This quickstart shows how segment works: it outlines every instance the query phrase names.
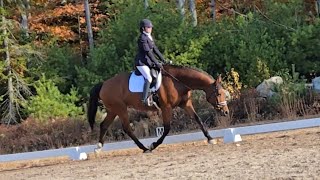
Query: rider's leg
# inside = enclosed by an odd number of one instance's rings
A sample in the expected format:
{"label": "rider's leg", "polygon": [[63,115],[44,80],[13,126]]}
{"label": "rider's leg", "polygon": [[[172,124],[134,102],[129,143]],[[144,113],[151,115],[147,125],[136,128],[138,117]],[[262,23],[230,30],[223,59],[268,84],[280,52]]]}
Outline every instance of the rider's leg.
{"label": "rider's leg", "polygon": [[157,78],[155,88],[160,87],[160,86],[162,82],[162,75],[160,71],[159,74]]}
{"label": "rider's leg", "polygon": [[150,88],[150,84],[152,84],[147,80],[145,80],[144,86],[143,88],[142,101],[145,105],[149,106],[148,99],[147,99],[149,95]]}
{"label": "rider's leg", "polygon": [[147,66],[137,66],[137,69],[140,71],[144,78],[145,79],[143,91],[142,100],[147,106],[148,104],[147,99],[150,89],[150,85],[152,81],[152,78],[150,72],[150,68]]}

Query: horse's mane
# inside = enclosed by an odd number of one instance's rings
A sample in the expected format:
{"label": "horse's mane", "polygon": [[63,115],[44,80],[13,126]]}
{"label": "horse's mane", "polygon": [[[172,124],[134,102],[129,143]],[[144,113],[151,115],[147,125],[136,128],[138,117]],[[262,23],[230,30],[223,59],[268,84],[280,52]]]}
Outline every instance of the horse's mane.
{"label": "horse's mane", "polygon": [[205,71],[199,68],[187,66],[180,65],[176,65],[170,64],[171,65],[166,65],[172,67],[176,69],[188,69],[193,70],[198,72],[203,73],[210,77],[210,78],[215,79],[211,76],[213,75],[211,75]]}

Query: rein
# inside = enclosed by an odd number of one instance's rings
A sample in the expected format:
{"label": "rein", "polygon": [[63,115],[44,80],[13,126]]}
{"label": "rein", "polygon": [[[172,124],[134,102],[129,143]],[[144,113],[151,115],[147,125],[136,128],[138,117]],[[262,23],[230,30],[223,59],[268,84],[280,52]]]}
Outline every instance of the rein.
{"label": "rein", "polygon": [[171,74],[167,71],[164,69],[161,70],[163,71],[167,74],[172,78],[178,82],[179,82],[183,85],[190,90],[192,90],[192,88],[191,88],[182,82]]}

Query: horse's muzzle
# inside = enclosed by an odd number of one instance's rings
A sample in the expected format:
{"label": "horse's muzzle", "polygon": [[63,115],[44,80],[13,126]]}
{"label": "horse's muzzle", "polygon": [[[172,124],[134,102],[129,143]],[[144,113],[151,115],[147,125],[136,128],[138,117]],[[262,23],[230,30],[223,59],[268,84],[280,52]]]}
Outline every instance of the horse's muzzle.
{"label": "horse's muzzle", "polygon": [[218,103],[217,108],[220,112],[221,115],[224,116],[228,116],[229,114],[229,110],[227,104],[227,102],[225,101]]}
{"label": "horse's muzzle", "polygon": [[223,116],[228,116],[229,114],[229,110],[221,112],[223,113]]}

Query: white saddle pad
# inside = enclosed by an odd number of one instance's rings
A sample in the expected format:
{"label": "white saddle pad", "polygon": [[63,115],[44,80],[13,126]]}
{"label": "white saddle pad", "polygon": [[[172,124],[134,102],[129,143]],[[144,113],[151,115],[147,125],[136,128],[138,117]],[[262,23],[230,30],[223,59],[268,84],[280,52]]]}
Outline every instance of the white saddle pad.
{"label": "white saddle pad", "polygon": [[[144,81],[144,77],[142,75],[140,76],[135,75],[134,71],[133,73],[132,71],[129,81],[129,91],[134,92],[143,92]],[[151,88],[151,92],[155,92],[156,91],[160,88],[162,79],[162,75],[160,72],[157,78],[157,82],[156,85]]]}

